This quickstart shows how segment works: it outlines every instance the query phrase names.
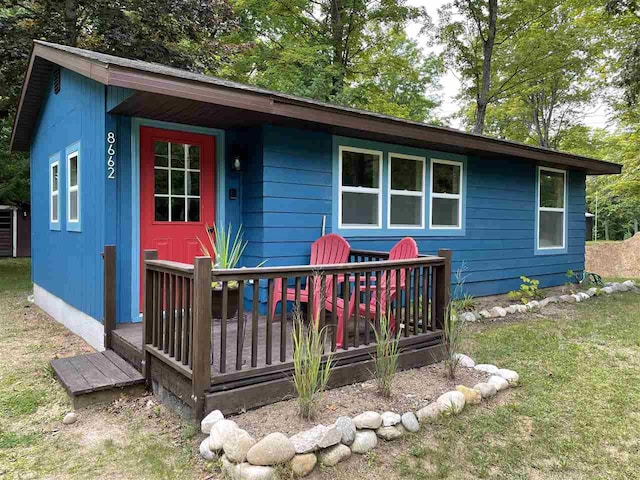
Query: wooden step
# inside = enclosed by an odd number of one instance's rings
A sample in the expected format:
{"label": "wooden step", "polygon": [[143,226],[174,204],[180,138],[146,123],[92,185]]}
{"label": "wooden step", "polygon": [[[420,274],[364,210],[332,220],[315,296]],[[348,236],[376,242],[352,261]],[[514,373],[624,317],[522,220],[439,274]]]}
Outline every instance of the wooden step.
{"label": "wooden step", "polygon": [[52,360],[51,364],[56,376],[73,400],[74,408],[78,408],[97,403],[107,403],[124,393],[131,394],[140,394],[144,392],[144,377],[132,366],[110,349],[102,352]]}

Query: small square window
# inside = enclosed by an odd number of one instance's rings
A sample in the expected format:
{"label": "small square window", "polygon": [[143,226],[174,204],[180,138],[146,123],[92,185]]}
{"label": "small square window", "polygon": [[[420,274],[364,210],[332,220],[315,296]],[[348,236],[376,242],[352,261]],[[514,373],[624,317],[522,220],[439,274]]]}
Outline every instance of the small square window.
{"label": "small square window", "polygon": [[340,226],[353,227],[381,227],[381,213],[380,204],[381,184],[382,152],[365,150],[348,147],[340,147],[339,151],[340,175],[340,201],[341,205],[339,219]]}

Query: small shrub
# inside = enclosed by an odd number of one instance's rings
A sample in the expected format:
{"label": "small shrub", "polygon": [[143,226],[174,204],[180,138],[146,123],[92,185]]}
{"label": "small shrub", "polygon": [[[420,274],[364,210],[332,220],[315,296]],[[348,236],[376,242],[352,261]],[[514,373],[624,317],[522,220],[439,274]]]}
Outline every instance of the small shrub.
{"label": "small shrub", "polygon": [[376,343],[375,370],[375,376],[378,392],[382,396],[386,398],[390,398],[392,393],[392,384],[398,365],[399,348],[398,335],[391,332],[390,323],[387,315],[382,315],[380,319],[380,332],[374,328]]}
{"label": "small shrub", "polygon": [[464,294],[463,296],[454,300],[454,307],[457,312],[462,312],[473,311],[475,308],[477,303],[474,297],[468,294]]}
{"label": "small shrub", "polygon": [[294,367],[293,382],[298,395],[297,399],[300,417],[308,420],[313,418],[315,407],[321,398],[330,377],[333,364],[332,355],[329,351],[325,362],[323,360],[325,337],[325,328],[320,330],[317,321],[312,321],[309,326],[305,328],[299,304],[295,305],[293,313],[293,361]]}
{"label": "small shrub", "polygon": [[531,279],[525,276],[521,276],[522,283],[519,290],[515,291],[511,291],[508,293],[508,297],[513,300],[519,301],[525,304],[533,300],[542,298],[543,296],[539,290],[539,280]]}

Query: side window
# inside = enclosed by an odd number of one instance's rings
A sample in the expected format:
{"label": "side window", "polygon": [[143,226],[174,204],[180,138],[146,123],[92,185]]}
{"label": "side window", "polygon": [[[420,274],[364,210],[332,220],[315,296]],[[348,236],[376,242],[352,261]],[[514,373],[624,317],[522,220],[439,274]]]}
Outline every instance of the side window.
{"label": "side window", "polygon": [[433,159],[431,167],[430,218],[430,227],[436,229],[461,229],[462,205],[462,191],[463,163],[455,161]]}
{"label": "side window", "polygon": [[381,204],[382,158],[382,152],[348,147],[339,147],[339,170],[340,177],[339,188],[339,227],[381,228],[382,219]]}
{"label": "side window", "polygon": [[67,231],[81,231],[82,193],[82,176],[81,153],[77,143],[67,148],[66,153],[66,176],[67,224]]}
{"label": "side window", "polygon": [[60,230],[60,158],[59,153],[49,158],[49,219],[50,229],[55,230]]}
{"label": "side window", "polygon": [[389,177],[388,220],[390,228],[424,228],[424,203],[425,191],[424,172],[425,158],[413,156],[389,153]]}
{"label": "side window", "polygon": [[539,167],[538,170],[538,190],[537,211],[538,219],[537,246],[539,250],[552,249],[563,249],[565,246],[566,232],[566,224],[565,220],[566,212],[565,200],[566,190],[566,171]]}

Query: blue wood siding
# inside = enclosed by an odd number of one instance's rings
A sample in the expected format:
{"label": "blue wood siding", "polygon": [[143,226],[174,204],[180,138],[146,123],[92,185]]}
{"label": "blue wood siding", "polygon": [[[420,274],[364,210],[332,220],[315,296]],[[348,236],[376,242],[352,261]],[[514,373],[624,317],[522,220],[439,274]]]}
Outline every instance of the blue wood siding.
{"label": "blue wood siding", "polygon": [[[101,320],[103,313],[103,267],[100,255],[104,244],[105,219],[104,215],[105,175],[104,161],[105,107],[105,89],[101,84],[62,68],[61,73],[61,91],[54,95],[51,82],[42,106],[31,147],[32,273],[33,282],[94,318]],[[67,223],[67,177],[65,151],[74,142],[81,142],[80,195],[82,232],[69,231]],[[60,231],[52,231],[49,227],[49,157],[59,152],[61,157],[60,194]]]}
{"label": "blue wood siding", "polygon": [[[568,172],[568,248],[565,254],[535,255],[535,201],[536,165],[532,162],[515,159],[467,157],[465,230],[463,236],[436,236],[432,233],[412,231],[422,253],[434,253],[440,248],[451,248],[454,253],[453,272],[465,264],[467,277],[465,291],[476,296],[502,293],[519,288],[521,274],[538,279],[543,287],[566,283],[566,270],[580,271],[584,268],[584,248],[585,174],[575,171]],[[251,252],[245,263],[256,264],[260,257],[269,259],[269,266],[308,263],[311,243],[321,235],[322,216],[326,216],[327,233],[331,231],[333,203],[338,196],[332,187],[332,138],[330,134],[264,125],[262,132],[262,166],[254,164],[260,161],[258,153],[245,177],[245,197],[243,208],[243,219],[251,245]],[[371,233],[360,236],[356,233],[346,236],[353,247],[388,251],[401,236],[382,230],[379,236]]]}

